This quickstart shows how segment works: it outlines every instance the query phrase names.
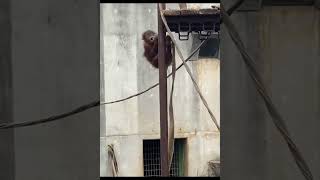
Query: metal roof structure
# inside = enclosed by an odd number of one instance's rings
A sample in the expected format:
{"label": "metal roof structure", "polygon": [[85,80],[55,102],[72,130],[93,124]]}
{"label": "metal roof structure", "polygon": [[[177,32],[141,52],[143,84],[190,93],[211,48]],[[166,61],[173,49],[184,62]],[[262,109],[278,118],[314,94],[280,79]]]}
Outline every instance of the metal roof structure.
{"label": "metal roof structure", "polygon": [[164,10],[163,13],[167,20],[169,27],[171,31],[179,34],[179,40],[188,40],[191,32],[200,34],[200,39],[205,39],[212,34],[220,30],[220,24],[219,26],[220,18],[220,8],[208,8],[206,9],[194,9],[172,10]]}

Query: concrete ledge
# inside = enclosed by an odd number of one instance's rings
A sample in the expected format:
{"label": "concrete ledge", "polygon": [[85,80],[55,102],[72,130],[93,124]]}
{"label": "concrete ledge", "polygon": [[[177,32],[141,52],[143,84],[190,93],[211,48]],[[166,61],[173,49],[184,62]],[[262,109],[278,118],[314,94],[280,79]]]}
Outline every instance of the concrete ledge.
{"label": "concrete ledge", "polygon": [[164,10],[163,13],[166,16],[194,16],[209,15],[213,15],[220,14],[220,10],[215,8],[208,8],[206,9],[193,9],[177,10],[171,10],[173,9],[168,10]]}

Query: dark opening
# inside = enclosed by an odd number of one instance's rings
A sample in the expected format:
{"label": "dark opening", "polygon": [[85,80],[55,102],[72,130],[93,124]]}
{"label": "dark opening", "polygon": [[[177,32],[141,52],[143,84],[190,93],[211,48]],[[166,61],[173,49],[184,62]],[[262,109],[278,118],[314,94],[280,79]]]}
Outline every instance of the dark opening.
{"label": "dark opening", "polygon": [[219,58],[219,39],[215,38],[211,38],[209,39],[208,39],[206,43],[200,48],[199,54],[199,58]]}
{"label": "dark opening", "polygon": [[[161,172],[160,153],[160,141],[159,139],[157,140],[144,140],[143,143],[143,151],[144,171],[144,176],[161,176]],[[185,139],[175,139],[174,149],[174,153],[172,162],[170,170],[170,176],[184,176],[184,153]]]}

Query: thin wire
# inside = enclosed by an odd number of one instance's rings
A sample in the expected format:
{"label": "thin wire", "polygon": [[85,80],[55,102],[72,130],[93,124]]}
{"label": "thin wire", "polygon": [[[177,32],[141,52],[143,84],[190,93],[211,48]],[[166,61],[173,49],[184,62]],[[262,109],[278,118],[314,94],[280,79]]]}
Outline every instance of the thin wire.
{"label": "thin wire", "polygon": [[[125,98],[113,101],[106,102],[100,103],[103,105],[111,104],[121,102],[132,98],[140,95],[147,92],[152,89],[158,86],[159,84],[159,82],[150,87],[145,90],[133,95],[129,96]],[[193,50],[191,54],[187,57],[185,61],[190,61],[190,59],[197,51],[198,53],[198,51],[207,40],[205,40],[203,41],[199,44],[195,50]],[[180,69],[183,65],[184,64],[180,64],[176,70],[176,71]],[[172,71],[167,77],[167,78],[171,76],[172,75]]]}
{"label": "thin wire", "polygon": [[0,129],[4,129],[15,128],[21,127],[34,125],[41,124],[54,121],[70,116],[84,111],[89,109],[100,105],[100,101],[94,101],[94,102],[81,106],[69,112],[63,113],[64,114],[55,115],[50,117],[37,120],[33,121],[20,122],[6,123],[0,124]]}
{"label": "thin wire", "polygon": [[[64,113],[62,114],[56,115],[46,118],[35,120],[34,121],[20,122],[4,123],[0,124],[0,129],[4,129],[15,128],[24,127],[34,125],[42,124],[44,123],[56,121],[69,116],[85,111],[94,107],[100,106],[102,105],[111,104],[124,101],[140,95],[145,93],[159,85],[159,83],[157,83],[145,90],[134,95],[129,96],[129,97],[121,99],[114,101],[106,102],[102,103],[98,100],[79,107],[69,112]],[[192,51],[192,52],[185,61],[188,61],[201,47],[205,42],[206,41],[202,41],[196,49]],[[180,69],[182,67],[182,63],[177,69],[176,70]],[[171,72],[167,77],[167,78],[171,76],[172,74]]]}
{"label": "thin wire", "polygon": [[313,180],[313,176],[307,164],[298,148],[290,136],[289,132],[281,115],[276,108],[267,92],[267,91],[260,75],[257,70],[256,64],[254,60],[250,57],[245,48],[240,36],[237,31],[228,14],[224,10],[221,5],[221,9],[224,25],[225,25],[230,36],[233,41],[240,52],[245,63],[248,69],[250,77],[252,78],[257,89],[259,93],[263,99],[266,106],[272,118],[274,124],[286,142],[292,155],[293,155],[295,161],[302,173],[307,180]]}

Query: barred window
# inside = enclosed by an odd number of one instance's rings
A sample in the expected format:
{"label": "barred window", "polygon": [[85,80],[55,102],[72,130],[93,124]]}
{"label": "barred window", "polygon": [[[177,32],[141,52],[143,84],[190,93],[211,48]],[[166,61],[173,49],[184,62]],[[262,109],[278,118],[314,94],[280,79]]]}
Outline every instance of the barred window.
{"label": "barred window", "polygon": [[[144,140],[143,143],[143,150],[144,172],[144,176],[161,176],[161,172],[160,153],[160,140],[158,139],[156,140]],[[175,139],[174,150],[173,158],[170,170],[170,176],[183,176],[184,174],[184,153],[185,155],[184,149],[186,140],[184,139]]]}

